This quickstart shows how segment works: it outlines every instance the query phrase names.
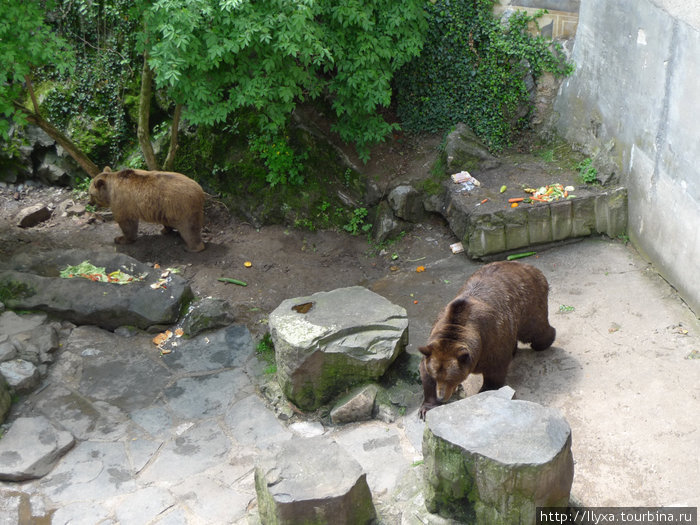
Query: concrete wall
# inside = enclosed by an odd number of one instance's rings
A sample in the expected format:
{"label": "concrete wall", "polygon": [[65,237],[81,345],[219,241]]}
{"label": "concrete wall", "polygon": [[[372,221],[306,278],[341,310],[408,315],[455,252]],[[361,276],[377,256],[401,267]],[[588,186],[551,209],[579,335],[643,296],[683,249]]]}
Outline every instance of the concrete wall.
{"label": "concrete wall", "polygon": [[537,22],[543,36],[559,40],[573,38],[576,32],[580,0],[498,0],[493,10],[497,15],[512,9],[526,12],[531,15],[542,10],[548,10]]}
{"label": "concrete wall", "polygon": [[[568,141],[580,145],[602,167],[608,166],[629,190],[629,235],[633,243],[678,290],[696,314],[700,314],[700,60],[700,34],[693,17],[683,18],[683,11],[667,11],[668,0],[582,0],[573,56],[577,68],[573,76],[563,82],[555,104],[556,128]],[[688,14],[697,14],[697,8],[691,7]]]}

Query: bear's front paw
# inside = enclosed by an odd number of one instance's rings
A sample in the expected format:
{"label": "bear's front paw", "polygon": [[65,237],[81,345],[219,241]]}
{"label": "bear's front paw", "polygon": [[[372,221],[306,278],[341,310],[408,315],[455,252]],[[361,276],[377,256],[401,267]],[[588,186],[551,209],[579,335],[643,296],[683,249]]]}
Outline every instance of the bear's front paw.
{"label": "bear's front paw", "polygon": [[134,242],[134,239],[129,239],[124,236],[119,236],[114,238],[114,243],[117,244],[130,244]]}
{"label": "bear's front paw", "polygon": [[440,403],[432,403],[424,402],[421,406],[418,413],[421,420],[425,420],[426,414],[428,411],[440,405],[438,404]]}

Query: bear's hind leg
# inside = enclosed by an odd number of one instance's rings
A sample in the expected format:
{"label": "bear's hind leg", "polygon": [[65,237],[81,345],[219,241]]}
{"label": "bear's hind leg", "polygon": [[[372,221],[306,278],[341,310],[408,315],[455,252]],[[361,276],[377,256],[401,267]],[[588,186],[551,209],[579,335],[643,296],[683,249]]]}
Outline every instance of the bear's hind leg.
{"label": "bear's hind leg", "polygon": [[481,388],[479,392],[482,392],[492,390],[497,390],[505,385],[505,380],[507,371],[500,372],[483,372],[483,383]]}
{"label": "bear's hind leg", "polygon": [[204,250],[205,246],[202,240],[201,236],[202,222],[198,220],[177,225],[177,228],[186,245],[186,250],[190,252],[200,252]]}
{"label": "bear's hind leg", "polygon": [[551,326],[547,324],[547,329],[537,336],[532,339],[531,346],[533,350],[538,351],[544,350],[550,347],[554,341],[556,337],[556,330]]}

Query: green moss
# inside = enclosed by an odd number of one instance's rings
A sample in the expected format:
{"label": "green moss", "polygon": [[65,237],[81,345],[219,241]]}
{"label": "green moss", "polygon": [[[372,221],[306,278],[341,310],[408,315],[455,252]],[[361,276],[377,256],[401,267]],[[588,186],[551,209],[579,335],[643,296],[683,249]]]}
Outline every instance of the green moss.
{"label": "green moss", "polygon": [[0,281],[0,302],[11,304],[10,303],[15,299],[23,298],[35,294],[34,290],[28,285],[25,283],[7,278]]}

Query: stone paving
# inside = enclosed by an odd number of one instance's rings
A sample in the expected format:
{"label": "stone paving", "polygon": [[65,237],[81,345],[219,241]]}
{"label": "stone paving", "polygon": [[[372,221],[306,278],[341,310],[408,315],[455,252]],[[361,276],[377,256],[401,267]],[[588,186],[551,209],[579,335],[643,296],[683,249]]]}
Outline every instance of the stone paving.
{"label": "stone paving", "polygon": [[[234,325],[184,340],[166,356],[152,343],[153,334],[79,326],[72,330],[40,388],[13,406],[11,417],[44,415],[73,434],[77,442],[46,476],[32,481],[0,481],[0,524],[28,523],[115,524],[259,524],[254,484],[255,459],[279,442],[322,434],[336,442],[364,468],[381,524],[453,523],[426,512],[423,495],[422,437],[424,425],[416,415],[421,390],[416,378],[417,397],[397,421],[331,425],[327,412],[278,416],[260,393],[267,379],[246,326]],[[517,354],[507,381],[519,397],[559,409],[572,426],[575,472],[572,499],[586,505],[697,505],[698,468],[697,443],[699,401],[689,387],[700,382],[698,321],[666,283],[658,277],[634,251],[620,243],[592,239],[576,244],[557,247],[529,260],[545,272],[551,284],[550,317],[559,335],[552,350],[537,353],[524,349]],[[424,273],[402,272],[370,284],[369,288],[407,309],[410,321],[409,353],[423,342],[438,310],[452,297],[477,264],[460,253],[427,265]],[[469,394],[475,386],[469,380],[464,387]]]}

